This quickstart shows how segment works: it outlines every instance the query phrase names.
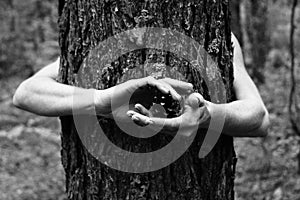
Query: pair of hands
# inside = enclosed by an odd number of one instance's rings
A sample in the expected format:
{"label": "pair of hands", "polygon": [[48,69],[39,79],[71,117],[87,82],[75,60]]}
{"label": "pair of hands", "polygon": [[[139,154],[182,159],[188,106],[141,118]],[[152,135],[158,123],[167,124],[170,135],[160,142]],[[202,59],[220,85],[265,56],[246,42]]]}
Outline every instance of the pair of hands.
{"label": "pair of hands", "polygon": [[[133,122],[142,127],[146,126],[154,130],[159,130],[162,132],[169,134],[176,134],[180,126],[181,132],[185,136],[190,136],[198,127],[203,128],[207,128],[209,124],[211,116],[210,111],[211,103],[207,101],[198,93],[193,93],[193,85],[185,82],[167,78],[157,80],[152,77],[147,77],[145,78],[130,80],[126,82],[98,93],[95,97],[95,105],[97,114],[125,123]],[[163,94],[168,95],[174,100],[180,102],[182,106],[180,115],[178,117],[170,118],[166,118],[161,115],[161,113],[154,112],[154,107],[162,109],[162,106],[158,105],[153,106],[148,109],[143,105],[144,102],[149,105],[149,94],[145,93],[140,93],[140,95],[134,95],[135,92],[149,86],[155,88]],[[140,103],[130,103],[133,98],[138,98]]]}

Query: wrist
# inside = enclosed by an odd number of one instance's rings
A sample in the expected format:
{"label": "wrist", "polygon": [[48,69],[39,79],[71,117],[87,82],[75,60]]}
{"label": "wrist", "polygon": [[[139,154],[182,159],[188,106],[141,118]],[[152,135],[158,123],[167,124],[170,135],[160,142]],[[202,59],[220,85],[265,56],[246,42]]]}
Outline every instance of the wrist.
{"label": "wrist", "polygon": [[106,90],[94,90],[94,104],[97,115],[105,115],[111,112],[111,100],[108,89],[104,89]]}
{"label": "wrist", "polygon": [[[205,103],[208,113],[209,117],[208,123],[205,124],[208,129],[210,125],[213,119],[214,123],[218,123],[220,121],[221,122],[223,118],[223,115],[225,118],[225,109],[223,104],[217,104],[207,101]],[[217,119],[218,121],[216,121]],[[211,128],[213,128],[212,126]]]}

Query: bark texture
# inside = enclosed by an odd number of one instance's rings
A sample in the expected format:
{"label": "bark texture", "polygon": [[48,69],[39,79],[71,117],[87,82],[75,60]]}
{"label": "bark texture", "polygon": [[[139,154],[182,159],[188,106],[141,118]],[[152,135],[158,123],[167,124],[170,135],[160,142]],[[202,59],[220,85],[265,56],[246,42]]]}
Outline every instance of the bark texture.
{"label": "bark texture", "polygon": [[[191,37],[200,43],[218,63],[227,92],[227,100],[231,101],[233,97],[232,90],[233,75],[232,68],[232,50],[228,0],[222,0],[87,0],[60,0],[59,10],[60,44],[61,51],[60,82],[71,85],[78,85],[78,79],[76,75],[83,60],[91,48],[107,38],[123,31],[138,27],[162,27],[176,30]],[[86,199],[103,200],[129,199],[138,200],[146,199],[153,200],[224,200],[234,199],[234,190],[233,192],[236,159],[234,150],[232,137],[222,136],[213,150],[205,159],[198,159],[198,153],[205,134],[205,130],[199,131],[189,150],[174,163],[158,171],[141,174],[133,174],[116,171],[102,164],[89,154],[82,144],[75,129],[72,117],[61,117],[62,129],[62,161],[66,174],[66,188],[69,199],[76,200]],[[199,73],[191,70],[188,62],[169,53],[152,49],[145,49],[126,54],[113,63],[104,70],[87,69],[92,76],[86,76],[83,87],[102,89],[115,85],[122,76],[125,68],[133,68],[137,65],[152,62],[168,65],[175,69],[183,72],[188,81],[192,82],[197,90],[203,94],[205,98],[210,99],[207,88]],[[99,118],[99,122],[105,130],[110,140],[122,148],[136,152],[155,149],[166,144],[170,138],[163,135],[156,136],[148,140],[127,138],[118,128],[113,121]]]}

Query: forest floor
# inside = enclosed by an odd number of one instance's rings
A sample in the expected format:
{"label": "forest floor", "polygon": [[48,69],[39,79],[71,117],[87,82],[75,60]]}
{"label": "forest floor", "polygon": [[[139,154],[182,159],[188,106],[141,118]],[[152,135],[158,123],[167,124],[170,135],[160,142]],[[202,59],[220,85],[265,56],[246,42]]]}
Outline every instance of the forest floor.
{"label": "forest floor", "polygon": [[[13,107],[11,97],[21,79],[15,77],[0,81],[1,88],[0,111],[0,200],[61,200],[66,199],[64,182],[65,180],[60,158],[60,128],[58,119],[41,117],[19,110]],[[275,69],[273,68],[266,69],[266,84],[260,87],[261,93],[270,113],[272,124],[269,136],[263,139],[257,138],[244,138],[236,139],[235,143],[238,159],[235,190],[237,200],[279,200],[283,199],[292,200],[300,199],[300,175],[297,175],[298,167],[297,155],[299,151],[299,139],[295,137],[290,127],[288,119],[287,108],[289,85],[289,75],[285,67]]]}

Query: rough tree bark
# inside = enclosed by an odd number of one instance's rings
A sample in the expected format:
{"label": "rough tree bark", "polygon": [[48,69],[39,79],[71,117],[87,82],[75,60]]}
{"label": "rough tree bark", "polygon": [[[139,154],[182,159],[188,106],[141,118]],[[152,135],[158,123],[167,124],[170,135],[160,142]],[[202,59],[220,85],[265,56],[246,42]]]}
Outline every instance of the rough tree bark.
{"label": "rough tree bark", "polygon": [[[61,50],[60,82],[76,86],[78,81],[76,75],[82,61],[91,47],[119,32],[142,26],[161,27],[173,29],[188,35],[200,43],[218,63],[222,74],[223,81],[227,89],[228,101],[233,100],[232,85],[233,80],[232,59],[232,50],[228,0],[222,0],[141,0],[59,0],[59,7],[60,46]],[[233,137],[221,136],[217,144],[205,159],[198,159],[198,154],[204,135],[204,131],[199,132],[189,150],[174,163],[158,171],[141,174],[132,174],[116,171],[102,164],[89,154],[80,141],[71,116],[67,117],[61,117],[62,129],[62,161],[66,174],[66,188],[69,199],[118,199],[122,200],[129,199],[155,199],[160,200],[169,199],[174,200],[178,199],[197,200],[225,200],[234,199],[234,180],[236,159],[233,144]],[[166,52],[151,50],[140,50],[128,54],[112,64],[112,76],[120,69],[150,61],[163,63],[176,69],[189,68],[189,64]],[[112,120],[98,119],[101,123],[113,142],[125,148],[133,145],[137,151],[145,146],[151,149],[163,144],[167,140],[163,134],[150,141],[150,145],[141,140],[128,142],[124,137],[120,137],[121,132]],[[106,76],[97,71],[92,71],[93,76],[86,77],[86,88],[93,87],[99,89],[113,86],[117,80],[107,81]],[[208,91],[199,74],[186,70],[187,77],[204,96],[209,99]],[[151,16],[151,20],[144,23],[139,23],[135,20],[146,13]],[[148,56],[154,53],[158,56]]]}

